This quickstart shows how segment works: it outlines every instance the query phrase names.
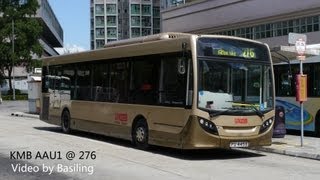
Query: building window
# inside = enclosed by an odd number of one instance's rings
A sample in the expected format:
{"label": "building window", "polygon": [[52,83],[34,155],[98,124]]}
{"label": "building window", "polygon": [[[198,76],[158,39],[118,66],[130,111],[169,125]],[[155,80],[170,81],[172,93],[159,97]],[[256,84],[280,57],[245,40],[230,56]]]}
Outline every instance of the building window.
{"label": "building window", "polygon": [[91,36],[91,40],[94,40],[94,30],[91,30],[91,34],[90,32]]}
{"label": "building window", "polygon": [[96,49],[103,48],[105,44],[105,40],[96,40]]}
{"label": "building window", "polygon": [[142,31],[142,36],[146,36],[151,34],[151,28],[143,28]]}
{"label": "building window", "polygon": [[136,37],[140,37],[140,28],[131,28],[131,36],[132,38]]}
{"label": "building window", "polygon": [[319,16],[314,16],[313,19],[313,31],[319,31]]}
{"label": "building window", "polygon": [[107,26],[114,26],[118,25],[115,23],[117,22],[116,18],[117,20],[116,16],[107,16]]}
{"label": "building window", "polygon": [[131,19],[131,26],[140,26],[140,16],[132,16]]}
{"label": "building window", "polygon": [[90,43],[91,47],[91,50],[95,49],[94,45],[94,41],[91,41],[91,45]]}
{"label": "building window", "polygon": [[282,23],[283,35],[285,35],[283,36],[288,35],[289,31],[288,33],[288,22],[287,21],[283,21]]}
{"label": "building window", "polygon": [[92,6],[90,9],[90,16],[93,17],[94,15],[94,10]]}
{"label": "building window", "polygon": [[[275,23],[274,29],[275,27],[275,36],[282,36],[283,32],[282,34],[282,23],[280,22],[276,23]],[[257,37],[256,39],[258,39]]]}
{"label": "building window", "polygon": [[319,27],[319,16],[313,16],[309,17],[306,17],[295,19],[284,21],[275,22],[273,23],[263,24],[253,27],[246,27],[234,30],[232,30],[214,33],[216,34],[227,35],[233,35],[246,38],[253,39],[258,39],[269,38],[279,36],[285,36],[289,34],[291,32],[300,33],[315,32],[320,30]]}
{"label": "building window", "polygon": [[106,13],[109,14],[116,14],[117,12],[116,4],[106,4]]}
{"label": "building window", "polygon": [[95,14],[98,15],[103,15],[104,13],[104,4],[96,4],[95,7],[95,11],[96,9]]}
{"label": "building window", "polygon": [[107,28],[107,37],[110,38],[117,38],[117,28]]}
{"label": "building window", "polygon": [[145,27],[151,27],[151,17],[146,16],[148,17],[142,17],[142,26]]}
{"label": "building window", "polygon": [[151,5],[142,5],[142,15],[151,15]]}
{"label": "building window", "polygon": [[92,30],[94,27],[94,20],[92,18],[90,21],[90,26]]}
{"label": "building window", "polygon": [[273,36],[273,24],[266,24],[266,38],[274,37]]}
{"label": "building window", "polygon": [[103,28],[96,28],[96,38],[104,38],[105,36],[105,29]]}
{"label": "building window", "polygon": [[140,15],[140,4],[131,4],[131,14],[138,15]]}
{"label": "building window", "polygon": [[153,18],[153,28],[159,28],[160,30],[160,18]]}
{"label": "building window", "polygon": [[103,16],[96,16],[96,26],[104,26],[105,25],[104,18]]}
{"label": "building window", "polygon": [[153,7],[153,17],[157,17],[160,18],[160,8],[158,7]]}

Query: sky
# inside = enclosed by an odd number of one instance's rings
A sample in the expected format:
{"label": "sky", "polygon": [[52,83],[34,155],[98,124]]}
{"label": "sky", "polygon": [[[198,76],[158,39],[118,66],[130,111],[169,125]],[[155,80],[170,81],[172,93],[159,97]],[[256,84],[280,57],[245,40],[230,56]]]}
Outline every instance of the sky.
{"label": "sky", "polygon": [[[77,51],[90,50],[90,0],[48,0],[50,5],[58,20],[64,32],[64,48],[65,48],[72,52]],[[58,53],[65,50],[57,49]]]}

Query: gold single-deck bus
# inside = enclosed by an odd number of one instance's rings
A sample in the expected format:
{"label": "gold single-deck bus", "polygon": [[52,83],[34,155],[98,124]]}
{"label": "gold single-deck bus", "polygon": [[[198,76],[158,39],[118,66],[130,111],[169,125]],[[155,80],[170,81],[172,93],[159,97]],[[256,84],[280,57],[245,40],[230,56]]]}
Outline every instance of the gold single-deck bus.
{"label": "gold single-deck bus", "polygon": [[41,120],[52,124],[61,125],[64,132],[68,133],[71,129],[86,131],[129,140],[139,148],[146,148],[149,144],[184,149],[219,148],[250,147],[270,145],[272,135],[274,119],[274,89],[273,70],[270,52],[267,45],[259,42],[235,37],[208,35],[199,35],[180,33],[161,33],[161,34],[108,43],[104,48],[80,53],[43,58],[42,83],[42,97]]}

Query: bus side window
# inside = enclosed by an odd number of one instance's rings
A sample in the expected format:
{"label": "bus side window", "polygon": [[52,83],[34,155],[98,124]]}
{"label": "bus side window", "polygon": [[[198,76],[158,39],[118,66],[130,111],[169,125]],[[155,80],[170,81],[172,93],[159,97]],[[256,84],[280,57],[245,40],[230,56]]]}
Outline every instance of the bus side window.
{"label": "bus side window", "polygon": [[280,83],[281,89],[281,93],[282,91],[281,95],[285,95],[286,96],[291,95],[291,84],[290,80],[288,76],[288,74],[282,74],[280,78],[280,81],[281,85]]}
{"label": "bus side window", "polygon": [[156,57],[151,56],[137,59],[139,60],[133,62],[132,65],[130,89],[129,101],[133,103],[142,104],[156,104],[158,103],[157,84],[159,84],[158,80],[159,78],[158,67],[159,69],[158,61],[156,61],[152,60]]}
{"label": "bus side window", "polygon": [[161,71],[161,75],[163,76],[159,79],[161,79],[160,88],[160,102],[161,104],[165,104],[177,106],[181,106],[185,104],[186,96],[186,86],[187,74],[188,73],[184,72],[185,73],[179,72],[179,60],[180,59],[176,56],[172,57],[168,57],[162,60]]}

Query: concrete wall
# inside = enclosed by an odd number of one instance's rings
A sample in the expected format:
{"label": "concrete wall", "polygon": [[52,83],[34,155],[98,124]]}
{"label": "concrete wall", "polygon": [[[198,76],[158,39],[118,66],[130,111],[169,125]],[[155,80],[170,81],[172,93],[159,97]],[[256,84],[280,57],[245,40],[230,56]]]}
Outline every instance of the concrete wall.
{"label": "concrete wall", "polygon": [[[276,22],[314,15],[320,15],[320,0],[240,0],[200,0],[195,2],[183,5],[178,7],[166,9],[161,12],[162,24],[162,32],[174,32],[207,33],[211,33],[253,26],[261,24]],[[257,40],[267,43],[271,48],[276,46],[288,44],[288,36],[280,36]],[[319,43],[320,39],[319,32],[312,32],[306,34],[308,38],[307,44],[312,44]]]}
{"label": "concrete wall", "polygon": [[243,0],[208,0],[206,1],[199,1],[199,3],[191,3],[190,5],[186,4],[178,7],[169,9],[162,11],[162,31],[165,32],[169,31],[188,32],[203,32],[214,29],[221,30],[234,27],[248,26],[251,24],[256,24],[275,21],[276,20],[285,20],[294,17],[296,18],[312,14],[320,14],[320,0]]}

